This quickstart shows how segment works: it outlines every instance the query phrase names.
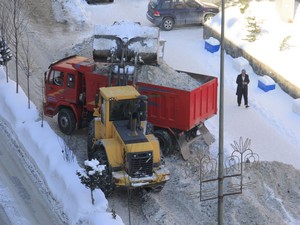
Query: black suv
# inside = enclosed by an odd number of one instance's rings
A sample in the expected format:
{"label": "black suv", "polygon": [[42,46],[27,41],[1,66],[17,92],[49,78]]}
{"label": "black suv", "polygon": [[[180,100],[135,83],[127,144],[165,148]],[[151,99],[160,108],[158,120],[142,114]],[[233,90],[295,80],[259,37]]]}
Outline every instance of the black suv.
{"label": "black suv", "polygon": [[167,31],[172,30],[175,24],[177,25],[192,24],[202,24],[206,21],[212,18],[215,14],[219,13],[219,9],[216,5],[209,3],[201,2],[198,0],[150,0],[148,5],[147,18],[149,21]]}

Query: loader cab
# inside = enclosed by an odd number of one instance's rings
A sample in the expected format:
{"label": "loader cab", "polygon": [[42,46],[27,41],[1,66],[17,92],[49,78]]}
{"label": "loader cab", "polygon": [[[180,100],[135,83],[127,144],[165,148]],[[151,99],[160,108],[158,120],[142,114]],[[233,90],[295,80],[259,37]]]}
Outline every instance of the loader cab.
{"label": "loader cab", "polygon": [[117,86],[115,87],[108,87],[100,88],[100,121],[99,128],[97,132],[99,132],[97,136],[103,138],[111,138],[113,135],[113,125],[116,126],[116,124],[127,124],[128,129],[132,129],[134,119],[137,127],[138,126],[143,133],[145,133],[146,126],[147,108],[146,97],[140,95],[136,89],[132,86]]}

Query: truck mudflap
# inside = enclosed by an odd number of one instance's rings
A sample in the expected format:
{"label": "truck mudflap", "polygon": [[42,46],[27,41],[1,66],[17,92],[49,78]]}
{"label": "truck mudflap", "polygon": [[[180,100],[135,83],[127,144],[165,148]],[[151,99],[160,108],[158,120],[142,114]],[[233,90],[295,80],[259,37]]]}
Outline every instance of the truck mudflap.
{"label": "truck mudflap", "polygon": [[204,141],[208,146],[212,144],[215,140],[215,139],[204,124],[202,124],[202,125],[198,127],[198,131],[202,134],[200,135],[198,135],[194,138],[188,141],[186,141],[185,135],[180,136],[178,140],[177,141],[180,148],[180,151],[182,156],[184,160],[188,160],[190,156],[190,152],[189,148],[191,144],[202,138],[203,138]]}
{"label": "truck mudflap", "polygon": [[170,173],[168,169],[164,167],[162,167],[154,169],[154,172],[152,176],[148,176],[140,178],[133,178],[128,175],[125,171],[117,171],[112,173],[113,177],[115,181],[115,185],[121,187],[142,188],[146,187],[150,187],[164,184],[164,183],[170,179]]}
{"label": "truck mudflap", "polygon": [[94,30],[93,53],[93,57],[96,62],[102,62],[113,61],[114,63],[129,62],[133,62],[137,56],[138,58],[138,62],[142,64],[157,64],[158,60],[159,42],[159,29],[151,27],[142,26],[138,23],[124,22],[115,22],[112,26],[102,25],[96,25]]}

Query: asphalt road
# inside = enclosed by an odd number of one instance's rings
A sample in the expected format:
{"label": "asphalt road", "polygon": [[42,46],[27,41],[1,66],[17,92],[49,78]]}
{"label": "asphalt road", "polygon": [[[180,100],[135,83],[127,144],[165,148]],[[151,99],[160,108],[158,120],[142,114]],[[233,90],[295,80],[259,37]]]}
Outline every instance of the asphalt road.
{"label": "asphalt road", "polygon": [[[22,158],[17,155],[20,151],[17,150],[21,147],[12,136],[14,134],[10,130],[4,129],[1,125],[0,134],[0,212],[0,225],[11,225],[9,224],[17,225],[54,225],[63,224],[58,218],[52,207],[47,200],[47,196],[43,195],[39,184],[34,182],[33,175],[27,172],[22,162]],[[3,124],[0,116],[0,125]]]}

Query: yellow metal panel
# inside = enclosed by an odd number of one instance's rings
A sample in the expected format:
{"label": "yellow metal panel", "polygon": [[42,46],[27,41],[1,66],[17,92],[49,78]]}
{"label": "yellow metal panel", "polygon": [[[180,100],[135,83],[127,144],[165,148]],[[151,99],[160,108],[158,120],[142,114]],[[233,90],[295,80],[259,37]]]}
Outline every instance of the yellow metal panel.
{"label": "yellow metal panel", "polygon": [[134,99],[141,94],[132,86],[115,86],[113,87],[104,87],[100,88],[101,96],[103,96],[106,100],[113,99],[119,100],[126,99]]}
{"label": "yellow metal panel", "polygon": [[103,139],[102,142],[104,144],[109,162],[112,167],[119,167],[124,165],[123,161],[124,157],[124,152],[121,145],[120,144],[116,139]]}
{"label": "yellow metal panel", "polygon": [[149,142],[141,142],[139,143],[127,144],[126,147],[127,152],[133,153],[134,152],[141,152],[152,151],[153,149],[153,147],[151,143]]}
{"label": "yellow metal panel", "polygon": [[153,148],[153,162],[156,163],[160,162],[161,157],[160,153],[161,154],[159,143],[159,142],[155,136],[151,134],[147,135],[146,136],[146,137],[151,144],[152,144]]}

